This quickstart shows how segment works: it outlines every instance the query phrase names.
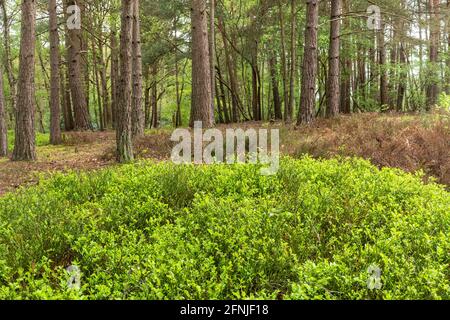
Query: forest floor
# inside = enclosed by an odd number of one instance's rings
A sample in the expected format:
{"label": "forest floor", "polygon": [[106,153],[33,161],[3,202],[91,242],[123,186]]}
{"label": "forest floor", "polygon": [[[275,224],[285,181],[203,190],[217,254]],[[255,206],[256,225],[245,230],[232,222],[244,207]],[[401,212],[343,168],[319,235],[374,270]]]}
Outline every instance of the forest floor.
{"label": "forest floor", "polygon": [[[253,122],[231,126],[235,128],[280,128],[282,154],[298,157],[309,154],[317,158],[329,158],[338,156],[361,157],[369,160],[378,167],[395,167],[409,172],[424,171],[426,178],[433,177],[440,183],[450,186],[450,113],[439,112],[430,115],[366,114],[343,116],[332,120],[320,119],[313,126],[307,127],[286,126],[281,123],[257,123]],[[116,165],[114,160],[115,144],[115,132],[74,132],[64,134],[64,144],[60,146],[37,145],[38,161],[33,163],[25,162],[12,162],[5,158],[0,159],[0,195],[18,188],[35,184],[42,178],[54,172],[81,171],[89,171]],[[144,137],[135,142],[135,150],[137,159],[151,159],[162,161],[169,160],[173,144],[170,140],[171,129],[149,130]],[[218,128],[224,130],[230,126],[222,125]]]}

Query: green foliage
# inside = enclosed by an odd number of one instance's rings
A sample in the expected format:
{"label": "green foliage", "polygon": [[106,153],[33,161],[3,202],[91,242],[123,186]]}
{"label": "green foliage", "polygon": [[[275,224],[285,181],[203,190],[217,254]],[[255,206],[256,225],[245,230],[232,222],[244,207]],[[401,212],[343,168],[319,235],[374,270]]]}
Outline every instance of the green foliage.
{"label": "green foliage", "polygon": [[[44,146],[49,145],[49,134],[39,133],[41,132],[36,132],[36,146]],[[14,141],[15,137],[14,135],[14,131],[10,130],[9,132],[8,130],[8,149],[12,151],[14,147]]]}
{"label": "green foliage", "polygon": [[[417,298],[450,299],[449,268],[450,195],[439,185],[422,183],[421,178],[391,169],[378,170],[366,161],[356,159],[319,161],[307,157],[300,160],[283,159],[278,175],[271,177],[259,176],[259,167],[250,165],[178,166],[168,163],[155,164],[146,162],[106,170],[93,174],[59,174],[35,187],[0,198],[0,298],[15,299],[257,299],[413,299]],[[68,275],[64,268],[74,264],[82,270],[80,290],[67,288]],[[368,267],[377,265],[382,271],[382,289],[368,290]]]}

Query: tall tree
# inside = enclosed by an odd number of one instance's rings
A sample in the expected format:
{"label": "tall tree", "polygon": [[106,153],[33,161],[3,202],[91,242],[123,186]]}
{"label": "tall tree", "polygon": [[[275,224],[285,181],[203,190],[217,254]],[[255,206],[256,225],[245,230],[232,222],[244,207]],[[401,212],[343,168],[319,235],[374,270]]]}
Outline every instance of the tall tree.
{"label": "tall tree", "polygon": [[317,58],[318,43],[319,0],[307,0],[305,40],[303,64],[302,87],[300,109],[298,120],[298,124],[311,124],[315,118],[315,99],[317,75],[318,56]]}
{"label": "tall tree", "polygon": [[4,96],[3,83],[3,72],[1,66],[0,67],[0,157],[6,156],[8,152],[7,132],[6,113],[6,108]]}
{"label": "tall tree", "polygon": [[16,84],[17,86],[17,80],[14,74],[13,61],[11,52],[10,33],[10,21],[7,10],[6,5],[6,0],[0,0],[0,7],[2,11],[3,21],[3,36],[4,54],[4,58],[7,77],[10,91],[11,109],[14,113],[16,110],[17,96],[16,92],[17,92]]}
{"label": "tall tree", "polygon": [[296,34],[296,25],[297,21],[296,16],[297,16],[296,5],[296,0],[291,0],[291,57],[290,80],[289,101],[285,118],[287,123],[291,122],[293,117],[295,101],[295,81],[297,73],[297,62],[296,43],[297,39]]}
{"label": "tall tree", "polygon": [[50,126],[50,143],[54,145],[60,144],[62,140],[60,122],[60,60],[59,41],[57,11],[57,5],[56,0],[49,0],[49,17],[50,39],[50,62],[51,66],[50,85],[50,119],[51,117]]}
{"label": "tall tree", "polygon": [[118,162],[123,163],[129,162],[134,159],[132,142],[132,126],[131,122],[132,104],[132,50],[133,8],[136,0],[122,0],[121,25],[120,54],[120,77],[119,86],[120,90],[117,114],[116,134],[117,144],[117,158]]}
{"label": "tall tree", "polygon": [[440,43],[440,26],[441,22],[440,15],[440,0],[429,0],[430,22],[429,56],[429,68],[430,70],[427,81],[428,82],[427,91],[427,108],[430,109],[437,104],[438,97],[439,93],[439,79],[440,73],[439,68],[438,55]]}
{"label": "tall tree", "polygon": [[383,21],[381,24],[381,29],[378,33],[378,49],[379,59],[380,89],[380,93],[379,102],[381,107],[389,105],[388,83],[387,60],[386,56],[385,33],[385,24]]}
{"label": "tall tree", "polygon": [[215,120],[215,106],[214,102],[216,93],[216,84],[215,53],[215,44],[216,40],[215,37],[215,14],[216,0],[209,0],[210,4],[209,35],[209,42],[210,64],[211,86],[211,120],[214,124]]}
{"label": "tall tree", "polygon": [[190,125],[193,126],[195,121],[201,121],[204,127],[209,127],[213,126],[211,114],[211,84],[210,65],[209,61],[210,57],[209,53],[206,2],[205,0],[191,0],[191,13],[192,35],[192,95],[191,118]]}
{"label": "tall tree", "polygon": [[36,0],[22,0],[21,11],[22,12],[20,53],[18,87],[18,94],[15,133],[15,142],[12,160],[16,161],[31,161],[36,159],[35,142],[35,99],[34,95],[35,57],[36,33]]}
{"label": "tall tree", "polygon": [[[72,102],[74,117],[74,126],[76,130],[87,130],[92,129],[90,117],[88,110],[87,98],[85,84],[83,53],[83,49],[85,46],[82,29],[76,28],[70,28],[68,31],[69,49],[68,47],[69,55],[69,82],[71,93]],[[68,7],[78,5],[81,11],[80,1],[70,0],[66,0],[67,9]]]}
{"label": "tall tree", "polygon": [[329,70],[327,90],[327,116],[332,117],[338,115],[340,103],[340,85],[339,81],[340,77],[340,46],[341,4],[341,0],[331,0],[331,15],[329,59]]}
{"label": "tall tree", "polygon": [[133,20],[132,43],[133,51],[132,49],[133,62],[132,66],[133,74],[132,106],[132,129],[133,137],[139,137],[144,135],[145,120],[143,110],[142,100],[143,92],[143,74],[142,61],[141,38],[140,9],[140,0],[133,0]]}

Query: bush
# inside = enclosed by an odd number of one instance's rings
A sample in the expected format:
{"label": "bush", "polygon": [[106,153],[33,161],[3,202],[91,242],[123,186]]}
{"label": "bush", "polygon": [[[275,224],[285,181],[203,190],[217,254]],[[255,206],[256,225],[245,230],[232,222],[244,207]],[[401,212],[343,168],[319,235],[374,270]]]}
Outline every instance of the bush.
{"label": "bush", "polygon": [[[423,184],[422,178],[391,169],[379,170],[365,161],[357,159],[318,161],[306,157],[300,160],[283,159],[279,175],[271,177],[260,176],[258,165],[177,166],[167,163],[156,164],[145,162],[106,170],[93,174],[57,175],[35,187],[0,198],[0,298],[7,299],[312,299],[449,299],[450,194],[437,184]],[[64,268],[76,264],[81,270],[81,290],[69,289],[67,283],[69,277]],[[381,268],[381,289],[371,291],[368,287],[370,265]]]}

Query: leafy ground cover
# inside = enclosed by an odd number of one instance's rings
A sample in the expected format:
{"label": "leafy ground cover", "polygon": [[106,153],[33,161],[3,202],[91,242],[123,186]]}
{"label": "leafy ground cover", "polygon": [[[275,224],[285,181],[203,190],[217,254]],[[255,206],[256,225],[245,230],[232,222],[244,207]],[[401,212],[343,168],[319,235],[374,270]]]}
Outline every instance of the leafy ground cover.
{"label": "leafy ground cover", "polygon": [[[442,186],[432,183],[424,184],[421,176],[408,174],[396,169],[379,169],[365,160],[351,159],[317,160],[306,157],[298,160],[283,158],[279,173],[272,177],[261,176],[257,165],[176,166],[169,163],[144,162],[89,173],[58,174],[36,186],[0,197],[0,299],[228,299],[450,299],[450,195]],[[81,269],[81,289],[69,288],[66,267],[74,265]],[[373,266],[381,270],[380,289],[369,290]]]}

